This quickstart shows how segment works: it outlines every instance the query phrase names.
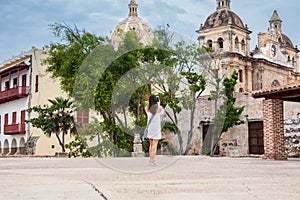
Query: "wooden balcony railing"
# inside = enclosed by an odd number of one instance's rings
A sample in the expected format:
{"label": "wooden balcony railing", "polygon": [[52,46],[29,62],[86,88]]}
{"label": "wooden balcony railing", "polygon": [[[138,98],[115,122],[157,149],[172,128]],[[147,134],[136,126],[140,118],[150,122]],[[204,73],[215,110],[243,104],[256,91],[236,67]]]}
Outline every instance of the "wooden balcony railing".
{"label": "wooden balcony railing", "polygon": [[4,125],[4,135],[8,135],[21,134],[25,134],[26,132],[26,124],[24,123],[20,123],[22,124],[14,124],[8,125]]}
{"label": "wooden balcony railing", "polygon": [[29,92],[29,87],[19,86],[20,87],[16,87],[9,89],[0,92],[0,103],[4,103],[5,102],[10,101],[21,98],[28,96]]}

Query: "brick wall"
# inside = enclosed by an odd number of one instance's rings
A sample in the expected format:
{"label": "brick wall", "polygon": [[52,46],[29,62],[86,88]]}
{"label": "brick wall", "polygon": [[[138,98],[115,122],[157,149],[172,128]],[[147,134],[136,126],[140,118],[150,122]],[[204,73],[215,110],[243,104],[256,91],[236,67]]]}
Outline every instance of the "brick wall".
{"label": "brick wall", "polygon": [[264,132],[264,158],[267,159],[283,160],[287,158],[287,156],[285,152],[284,139],[284,128],[283,105],[283,101],[281,100],[274,99],[270,99],[268,100],[264,100],[263,105],[263,112],[264,118],[263,116]]}

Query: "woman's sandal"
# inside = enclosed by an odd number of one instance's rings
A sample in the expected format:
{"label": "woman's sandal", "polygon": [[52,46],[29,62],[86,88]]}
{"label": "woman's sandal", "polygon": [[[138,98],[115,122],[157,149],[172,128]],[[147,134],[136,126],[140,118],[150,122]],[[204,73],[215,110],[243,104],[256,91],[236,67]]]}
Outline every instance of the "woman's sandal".
{"label": "woman's sandal", "polygon": [[149,165],[152,166],[156,166],[157,165],[155,161],[156,160],[149,160]]}

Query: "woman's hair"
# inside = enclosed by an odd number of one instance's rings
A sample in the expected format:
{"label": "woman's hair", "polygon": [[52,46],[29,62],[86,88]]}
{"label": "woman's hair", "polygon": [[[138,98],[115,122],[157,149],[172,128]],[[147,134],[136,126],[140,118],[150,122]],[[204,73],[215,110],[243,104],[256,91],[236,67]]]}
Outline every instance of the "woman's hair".
{"label": "woman's hair", "polygon": [[159,102],[159,98],[158,97],[154,95],[150,95],[149,99],[149,103],[148,108],[153,115],[154,115],[156,114],[158,109],[158,105],[157,103]]}

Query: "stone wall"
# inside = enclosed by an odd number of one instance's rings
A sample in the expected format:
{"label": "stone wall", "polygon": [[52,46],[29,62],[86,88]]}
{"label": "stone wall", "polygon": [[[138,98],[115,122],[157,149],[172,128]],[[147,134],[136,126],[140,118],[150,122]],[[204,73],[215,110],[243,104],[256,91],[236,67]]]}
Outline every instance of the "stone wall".
{"label": "stone wall", "polygon": [[285,147],[285,151],[289,156],[293,156],[298,157],[300,156],[300,113],[299,107],[300,109],[300,104],[295,102],[285,102],[284,104],[285,114],[284,125]]}
{"label": "stone wall", "polygon": [[[263,98],[259,99],[254,99],[251,95],[251,93],[235,93],[236,101],[236,106],[245,106],[244,111],[242,114],[240,123],[232,128],[227,132],[223,134],[219,143],[220,150],[220,155],[225,156],[249,156],[249,129],[248,125],[250,122],[263,121]],[[284,133],[285,153],[291,156],[295,156],[300,155],[300,103],[284,102]],[[204,143],[207,144],[211,143],[203,140],[203,126],[206,125],[213,124],[214,116],[214,102],[208,100],[208,96],[204,96],[198,101],[197,105],[194,128],[194,136],[192,140],[192,147],[189,153],[192,154],[203,154],[202,149]],[[176,148],[179,148],[177,135],[168,133],[165,138]],[[184,124],[188,124],[189,120],[188,113],[187,111],[180,120]],[[187,137],[187,129],[182,134],[185,145]]]}

